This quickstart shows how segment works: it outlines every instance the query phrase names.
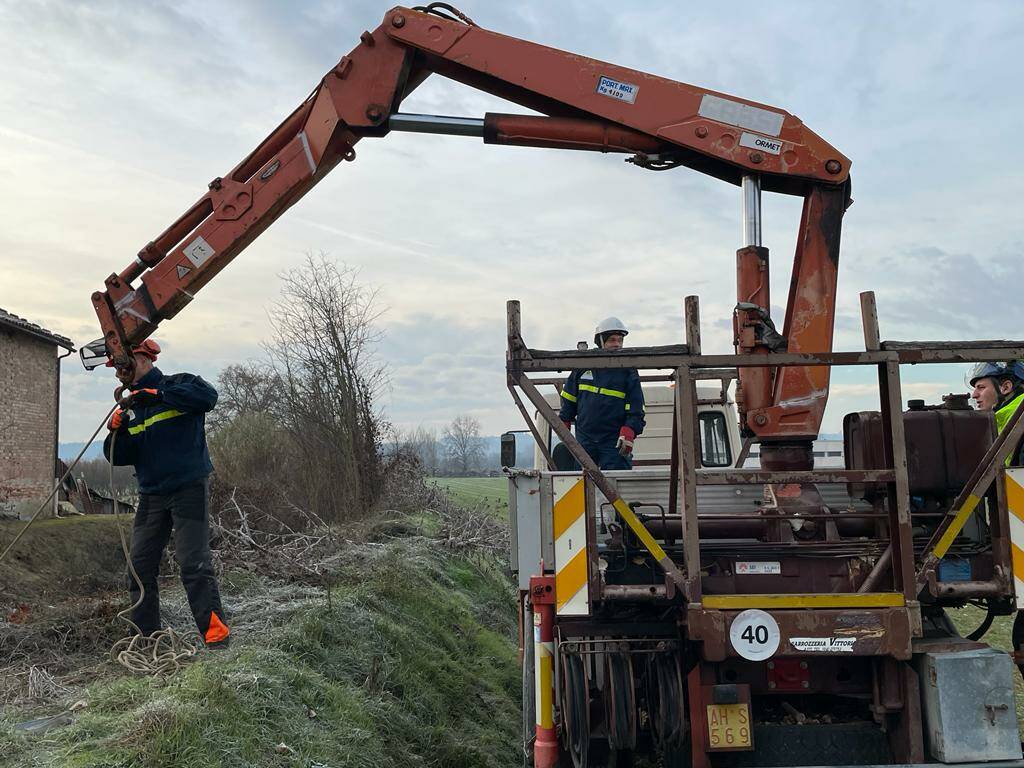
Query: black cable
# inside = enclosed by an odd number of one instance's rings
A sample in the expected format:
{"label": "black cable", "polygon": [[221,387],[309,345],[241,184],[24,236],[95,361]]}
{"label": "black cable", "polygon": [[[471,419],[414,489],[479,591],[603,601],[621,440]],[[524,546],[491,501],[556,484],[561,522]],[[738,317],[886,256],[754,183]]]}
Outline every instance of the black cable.
{"label": "black cable", "polygon": [[[445,2],[433,2],[425,6],[416,6],[411,9],[413,10],[435,15],[453,21],[460,21],[470,26],[478,26],[468,16],[453,6]],[[446,11],[453,15],[445,14],[441,11]]]}
{"label": "black cable", "polygon": [[658,159],[653,159],[649,156],[641,153],[638,154],[624,160],[627,163],[636,165],[646,170],[659,171],[663,171],[672,170],[683,165],[683,160],[673,156],[663,155],[659,156]]}
{"label": "black cable", "polygon": [[995,616],[994,609],[991,603],[987,607],[986,615],[981,623],[974,631],[967,635],[967,639],[974,641],[980,640],[988,630],[992,624]]}
{"label": "black cable", "polygon": [[588,759],[590,735],[589,722],[589,706],[586,685],[586,674],[580,654],[572,653],[564,656],[565,717],[566,733],[566,746],[576,766],[588,766]]}
{"label": "black cable", "polygon": [[608,721],[608,741],[610,748],[617,750],[630,750],[636,747],[635,703],[632,676],[630,672],[630,660],[628,654],[612,653],[607,656],[607,683],[610,683],[606,692],[606,710]]}
{"label": "black cable", "polygon": [[677,747],[682,744],[684,736],[682,729],[683,720],[682,703],[682,692],[677,658],[673,655],[657,654],[654,660],[654,669],[658,702],[657,718],[652,718],[652,725],[656,725],[655,738],[659,748],[663,751],[667,748]]}

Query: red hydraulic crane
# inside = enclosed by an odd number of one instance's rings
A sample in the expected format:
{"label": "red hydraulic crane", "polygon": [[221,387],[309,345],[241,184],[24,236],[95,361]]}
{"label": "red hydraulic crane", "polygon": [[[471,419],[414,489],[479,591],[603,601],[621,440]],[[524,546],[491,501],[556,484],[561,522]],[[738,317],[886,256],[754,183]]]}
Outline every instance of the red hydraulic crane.
{"label": "red hydraulic crane", "polygon": [[[357,143],[364,138],[381,138],[396,130],[478,136],[486,143],[626,153],[638,167],[656,170],[685,166],[743,187],[745,242],[737,254],[737,305],[734,315],[737,353],[828,352],[832,346],[841,221],[849,202],[849,160],[790,113],[776,108],[484,30],[443,2],[426,7],[390,9],[378,29],[362,33],[360,43],[328,72],[311,93],[261,144],[228,173],[211,181],[206,192],[118,274],[111,274],[92,299],[104,336],[82,351],[87,368],[111,357],[118,365],[131,365],[126,350],[151,335],[161,322],[174,316],[241,251],[340,162],[355,160]],[[764,442],[805,445],[817,435],[828,394],[828,367],[741,368],[741,416],[746,431]],[[780,333],[769,316],[768,250],[760,243],[760,190],[803,196],[804,202],[785,319]],[[429,76],[436,73],[521,105],[545,116],[487,114],[482,120],[402,114],[400,103]]]}

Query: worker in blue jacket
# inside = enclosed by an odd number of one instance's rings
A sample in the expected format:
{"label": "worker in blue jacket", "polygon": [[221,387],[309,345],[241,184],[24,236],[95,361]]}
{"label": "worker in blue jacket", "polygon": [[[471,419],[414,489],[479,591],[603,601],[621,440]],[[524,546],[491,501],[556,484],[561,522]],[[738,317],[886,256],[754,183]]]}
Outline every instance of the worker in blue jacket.
{"label": "worker in blue jacket", "polygon": [[[638,372],[635,368],[597,368],[582,370],[573,370],[562,387],[560,417],[568,428],[575,420],[577,440],[602,470],[631,469],[634,440],[644,429],[644,399]],[[607,351],[619,351],[622,347],[624,338],[628,333],[624,323],[616,317],[609,317],[599,323],[595,330],[594,344]]]}
{"label": "worker in blue jacket", "polygon": [[[117,377],[131,391],[125,401],[127,409],[116,408],[109,423],[103,452],[113,465],[134,465],[139,488],[139,502],[134,522],[131,550],[132,563],[145,590],[140,604],[132,611],[131,618],[143,634],[149,635],[161,628],[157,577],[162,556],[173,529],[175,540],[175,558],[180,563],[182,581],[197,627],[208,647],[225,647],[231,634],[226,622],[210,553],[208,479],[212,469],[205,434],[205,415],[217,404],[217,391],[199,376],[186,373],[165,375],[154,364],[161,349],[153,340],[147,340],[133,349],[134,369],[117,369]],[[128,579],[132,603],[139,602],[139,589],[133,577]]]}

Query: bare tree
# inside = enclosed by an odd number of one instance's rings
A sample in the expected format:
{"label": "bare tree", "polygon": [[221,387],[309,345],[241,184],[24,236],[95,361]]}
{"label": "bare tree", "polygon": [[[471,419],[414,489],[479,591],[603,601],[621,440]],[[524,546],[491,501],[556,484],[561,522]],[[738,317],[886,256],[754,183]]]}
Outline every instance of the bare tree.
{"label": "bare tree", "polygon": [[397,431],[394,440],[394,452],[414,456],[426,475],[437,475],[440,469],[442,460],[437,431],[419,426],[405,432]]}
{"label": "bare tree", "polygon": [[465,414],[456,417],[444,430],[444,441],[446,450],[454,471],[464,474],[477,467],[484,453],[484,449],[480,435],[481,424],[474,418]]}
{"label": "bare tree", "polygon": [[302,458],[293,469],[306,506],[330,521],[357,517],[371,508],[382,486],[383,462],[379,445],[384,426],[373,402],[387,381],[386,367],[374,358],[374,345],[381,337],[374,324],[380,313],[376,306],[376,293],[357,283],[357,271],[335,263],[322,253],[319,257],[308,256],[303,267],[284,273],[281,297],[270,314],[275,333],[273,341],[266,346],[272,368],[280,382],[279,422]]}
{"label": "bare tree", "polygon": [[223,369],[217,379],[218,400],[217,407],[207,415],[207,425],[213,433],[239,416],[257,414],[262,416],[279,415],[282,398],[282,380],[267,362],[258,361],[244,364],[232,364]]}

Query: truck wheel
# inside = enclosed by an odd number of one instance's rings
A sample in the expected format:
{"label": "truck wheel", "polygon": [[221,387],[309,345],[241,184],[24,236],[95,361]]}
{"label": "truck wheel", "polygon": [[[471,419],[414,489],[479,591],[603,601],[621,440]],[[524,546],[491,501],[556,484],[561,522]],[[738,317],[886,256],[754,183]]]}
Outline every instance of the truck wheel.
{"label": "truck wheel", "polygon": [[609,746],[612,752],[635,749],[637,737],[635,683],[631,657],[623,653],[607,653],[606,658],[604,696],[605,714]]}
{"label": "truck wheel", "polygon": [[687,725],[683,681],[678,655],[674,653],[660,653],[654,655],[648,668],[648,708],[653,736],[657,747],[664,752],[679,747],[683,742],[687,734]]}
{"label": "truck wheel", "polygon": [[584,661],[578,653],[570,653],[563,656],[562,671],[562,718],[564,725],[564,748],[569,754],[575,768],[587,768],[591,730],[590,725],[589,688]]}

